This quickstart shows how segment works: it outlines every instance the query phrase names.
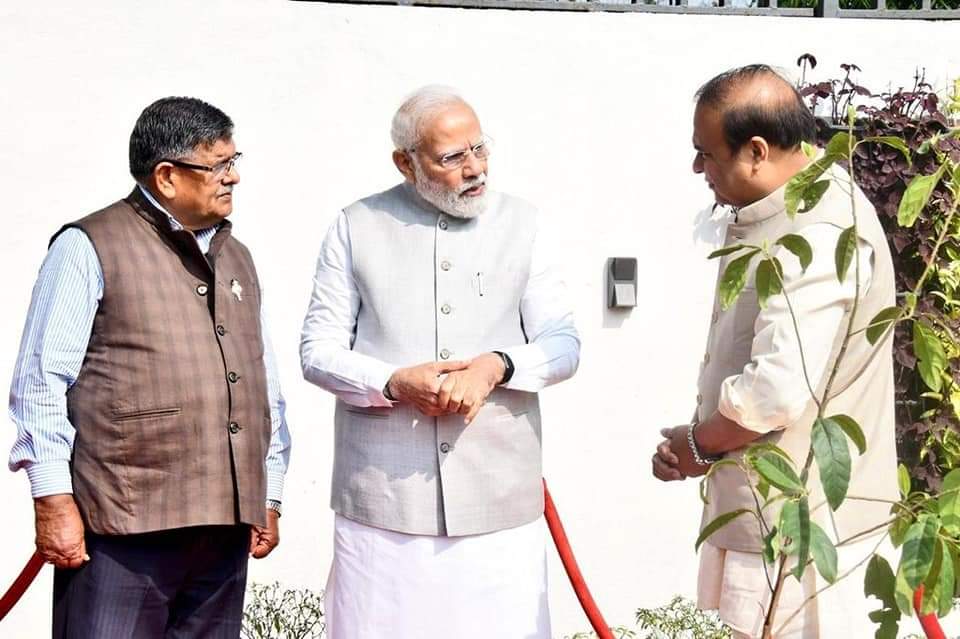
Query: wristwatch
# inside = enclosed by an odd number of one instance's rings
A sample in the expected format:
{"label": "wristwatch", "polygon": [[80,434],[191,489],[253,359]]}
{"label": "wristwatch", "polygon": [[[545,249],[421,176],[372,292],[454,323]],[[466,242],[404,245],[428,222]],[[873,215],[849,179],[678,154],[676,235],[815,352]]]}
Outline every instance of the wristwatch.
{"label": "wristwatch", "polygon": [[276,500],[267,500],[266,505],[266,509],[275,511],[279,518],[282,514],[282,509],[281,502]]}
{"label": "wristwatch", "polygon": [[493,353],[499,356],[503,362],[505,367],[504,374],[498,385],[503,385],[510,381],[515,372],[515,368],[511,358],[505,353],[501,351],[493,351]]}

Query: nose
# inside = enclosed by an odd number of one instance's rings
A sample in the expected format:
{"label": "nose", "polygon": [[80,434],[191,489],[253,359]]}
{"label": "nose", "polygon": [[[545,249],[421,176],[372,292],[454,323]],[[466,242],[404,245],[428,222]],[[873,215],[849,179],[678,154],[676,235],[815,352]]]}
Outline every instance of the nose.
{"label": "nose", "polygon": [[236,164],[230,166],[228,170],[224,174],[222,181],[223,184],[236,184],[240,182],[240,177]]}
{"label": "nose", "polygon": [[485,172],[486,168],[486,161],[478,159],[473,152],[469,152],[464,162],[463,169],[463,177],[468,178],[473,177]]}
{"label": "nose", "polygon": [[692,166],[692,169],[695,174],[703,173],[703,157],[701,153],[697,152],[695,155]]}

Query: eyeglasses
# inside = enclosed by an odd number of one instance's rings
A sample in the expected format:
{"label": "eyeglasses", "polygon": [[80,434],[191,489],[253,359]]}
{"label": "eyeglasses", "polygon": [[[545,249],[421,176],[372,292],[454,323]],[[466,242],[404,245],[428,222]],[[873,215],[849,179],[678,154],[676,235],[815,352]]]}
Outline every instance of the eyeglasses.
{"label": "eyeglasses", "polygon": [[176,166],[183,168],[198,170],[211,173],[214,179],[217,179],[233,170],[237,163],[242,157],[242,153],[238,152],[229,158],[211,166],[192,163],[180,160],[170,159],[164,159],[160,162],[167,162]]}
{"label": "eyeglasses", "polygon": [[[477,160],[485,160],[490,156],[491,150],[492,139],[484,135],[480,142],[467,148],[460,150],[446,153],[438,157],[433,158],[436,163],[440,165],[443,169],[450,170],[461,168],[466,161],[469,154],[472,154]],[[412,152],[417,149],[411,147],[408,151]]]}

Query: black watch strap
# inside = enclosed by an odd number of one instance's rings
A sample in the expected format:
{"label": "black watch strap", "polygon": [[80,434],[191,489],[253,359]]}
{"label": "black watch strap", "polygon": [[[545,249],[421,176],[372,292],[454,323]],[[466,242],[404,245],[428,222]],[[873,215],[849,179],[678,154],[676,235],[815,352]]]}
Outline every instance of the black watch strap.
{"label": "black watch strap", "polygon": [[504,374],[498,385],[500,385],[508,383],[515,373],[515,368],[511,358],[505,353],[501,351],[493,351],[493,353],[499,356],[503,361],[505,368]]}

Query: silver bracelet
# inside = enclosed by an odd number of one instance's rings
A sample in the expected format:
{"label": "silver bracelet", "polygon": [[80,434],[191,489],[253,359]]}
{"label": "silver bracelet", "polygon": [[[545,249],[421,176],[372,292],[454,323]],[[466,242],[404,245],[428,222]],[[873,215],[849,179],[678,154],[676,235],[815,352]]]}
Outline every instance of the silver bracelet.
{"label": "silver bracelet", "polygon": [[706,457],[700,454],[694,435],[694,430],[698,424],[694,421],[687,430],[687,442],[695,462],[697,464],[701,466],[708,466],[720,460],[722,458],[718,456],[712,457]]}

